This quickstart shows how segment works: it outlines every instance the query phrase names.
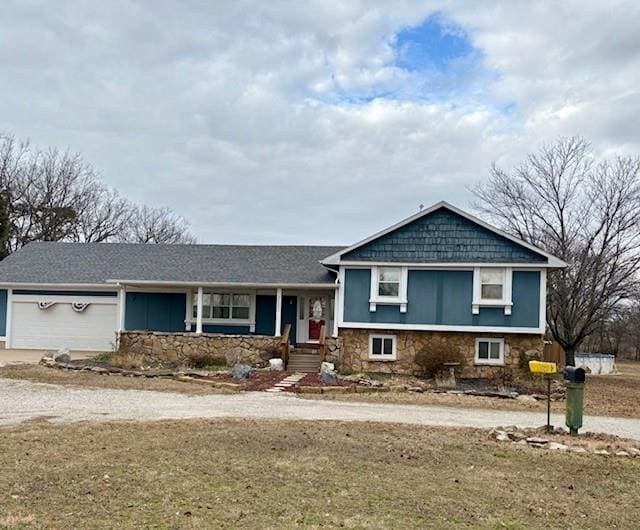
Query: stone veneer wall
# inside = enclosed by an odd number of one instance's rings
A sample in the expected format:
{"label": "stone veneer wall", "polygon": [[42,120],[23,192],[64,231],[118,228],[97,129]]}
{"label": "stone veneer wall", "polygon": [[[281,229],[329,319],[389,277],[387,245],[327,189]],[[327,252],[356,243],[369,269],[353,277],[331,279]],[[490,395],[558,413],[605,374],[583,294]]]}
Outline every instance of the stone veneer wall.
{"label": "stone veneer wall", "polygon": [[[544,344],[542,336],[530,334],[507,334],[493,333],[489,334],[460,332],[453,333],[417,331],[352,329],[340,329],[340,350],[339,368],[356,372],[376,372],[406,374],[417,373],[418,368],[414,361],[415,354],[425,346],[430,338],[441,338],[459,347],[466,359],[466,365],[462,374],[463,377],[489,377],[497,371],[506,369],[515,372],[520,369],[521,355],[524,361],[541,358]],[[484,336],[491,338],[505,338],[505,364],[500,366],[475,365],[475,339]],[[380,334],[397,335],[397,361],[372,361],[368,359],[369,341],[369,334]]]}
{"label": "stone veneer wall", "polygon": [[279,357],[280,337],[257,335],[239,335],[180,333],[137,331],[126,331],[120,333],[118,352],[144,355],[149,361],[174,363],[178,365],[187,364],[188,359],[203,358],[211,359],[211,363],[233,365],[238,363],[257,364],[273,357]]}

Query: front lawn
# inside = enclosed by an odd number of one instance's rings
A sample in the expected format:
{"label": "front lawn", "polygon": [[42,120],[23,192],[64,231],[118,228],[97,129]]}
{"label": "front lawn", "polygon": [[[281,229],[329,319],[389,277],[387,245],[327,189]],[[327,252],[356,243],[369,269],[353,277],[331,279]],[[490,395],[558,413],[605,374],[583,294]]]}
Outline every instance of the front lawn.
{"label": "front lawn", "polygon": [[577,455],[495,443],[484,431],[357,423],[212,420],[208,421],[67,425],[27,424],[2,432],[0,459],[0,527],[23,528],[321,528],[634,528],[640,518],[640,459]]}

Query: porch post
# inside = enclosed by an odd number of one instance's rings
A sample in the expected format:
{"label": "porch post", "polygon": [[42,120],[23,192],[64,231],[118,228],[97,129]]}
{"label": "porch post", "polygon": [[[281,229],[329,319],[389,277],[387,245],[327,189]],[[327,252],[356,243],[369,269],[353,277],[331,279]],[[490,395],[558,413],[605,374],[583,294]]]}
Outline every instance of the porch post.
{"label": "porch post", "polygon": [[201,334],[202,332],[202,324],[203,302],[203,288],[198,286],[197,295],[197,306],[196,329],[196,333]]}
{"label": "porch post", "polygon": [[118,291],[118,332],[121,332],[125,330],[126,292],[126,288],[123,284]]}
{"label": "porch post", "polygon": [[275,336],[280,336],[282,332],[281,314],[282,310],[282,288],[277,288],[276,298],[275,331]]}

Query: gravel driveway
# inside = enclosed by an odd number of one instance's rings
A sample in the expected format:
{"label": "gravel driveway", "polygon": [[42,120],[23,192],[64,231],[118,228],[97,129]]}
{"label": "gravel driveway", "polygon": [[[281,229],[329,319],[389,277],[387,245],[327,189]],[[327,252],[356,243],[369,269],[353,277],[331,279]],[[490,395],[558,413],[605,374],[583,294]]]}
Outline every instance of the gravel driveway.
{"label": "gravel driveway", "polygon": [[[42,418],[57,422],[134,420],[141,421],[199,418],[254,418],[391,422],[426,425],[489,428],[500,425],[517,425],[523,427],[536,427],[544,423],[544,414],[537,413],[428,406],[361,403],[300,399],[292,395],[249,392],[240,394],[195,396],[173,393],[131,390],[74,388],[19,380],[0,379],[0,426],[9,426],[33,419]],[[633,419],[598,417],[585,417],[584,430],[609,433],[640,440],[640,421]],[[564,417],[553,414],[552,422],[556,425],[564,425]]]}

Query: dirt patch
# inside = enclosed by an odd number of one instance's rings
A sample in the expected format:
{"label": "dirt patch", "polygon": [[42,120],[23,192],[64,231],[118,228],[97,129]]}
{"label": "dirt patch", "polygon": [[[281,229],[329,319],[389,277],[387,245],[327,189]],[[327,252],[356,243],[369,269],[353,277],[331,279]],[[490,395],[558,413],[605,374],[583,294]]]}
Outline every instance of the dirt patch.
{"label": "dirt patch", "polygon": [[90,388],[103,388],[133,390],[145,390],[182,393],[198,395],[217,393],[228,393],[231,391],[206,385],[198,385],[169,378],[128,377],[116,374],[111,375],[82,371],[70,371],[45,367],[37,365],[17,365],[0,368],[0,378],[27,380],[35,382]]}
{"label": "dirt patch", "polygon": [[0,526],[26,528],[149,528],[322,528],[635,528],[640,517],[640,459],[602,458],[505,445],[488,439],[485,431],[403,426],[384,424],[351,424],[332,422],[235,421],[209,421],[59,426],[29,425],[3,432],[3,449],[0,453]]}

